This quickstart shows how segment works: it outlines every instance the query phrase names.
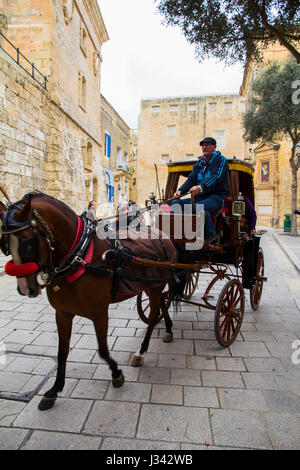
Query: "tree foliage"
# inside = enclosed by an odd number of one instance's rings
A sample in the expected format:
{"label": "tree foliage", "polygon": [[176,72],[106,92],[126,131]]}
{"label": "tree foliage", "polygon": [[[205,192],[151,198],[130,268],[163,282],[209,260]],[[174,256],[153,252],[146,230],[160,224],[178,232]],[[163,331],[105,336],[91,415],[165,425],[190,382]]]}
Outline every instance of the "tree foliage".
{"label": "tree foliage", "polygon": [[245,132],[244,136],[246,140],[254,142],[260,138],[267,140],[271,140],[282,134],[289,137],[295,145],[300,139],[300,93],[296,91],[300,86],[300,65],[293,60],[290,60],[281,66],[277,61],[267,68],[263,70],[253,82],[250,93],[251,97],[251,105],[249,110],[244,114],[243,121]]}
{"label": "tree foliage", "polygon": [[287,157],[289,160],[291,171],[291,201],[292,223],[291,234],[295,236],[297,232],[296,225],[296,218],[294,212],[297,202],[297,190],[298,186],[297,177],[297,173],[300,166],[300,160],[297,156],[296,147],[300,140],[300,65],[293,60],[289,60],[284,64],[275,63],[263,70],[253,82],[250,93],[251,99],[250,109],[243,115],[244,137],[247,141],[254,142],[260,139],[268,141],[273,141],[277,139],[282,140],[282,136],[288,137],[292,143],[290,153]]}
{"label": "tree foliage", "polygon": [[180,27],[188,41],[195,46],[196,56],[200,61],[211,56],[224,60],[228,65],[238,61],[244,62],[246,58],[260,59],[261,47],[266,47],[278,40],[294,57],[300,64],[300,53],[297,49],[300,38],[300,15],[299,0],[250,0],[246,1],[238,0],[154,0],[157,4],[158,11],[163,15],[166,24]]}

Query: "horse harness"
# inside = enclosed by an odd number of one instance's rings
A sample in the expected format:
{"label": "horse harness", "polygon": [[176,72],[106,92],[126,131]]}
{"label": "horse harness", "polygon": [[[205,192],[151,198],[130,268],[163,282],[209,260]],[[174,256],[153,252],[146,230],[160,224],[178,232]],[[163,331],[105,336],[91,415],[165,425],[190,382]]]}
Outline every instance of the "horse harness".
{"label": "horse harness", "polygon": [[[106,240],[111,247],[102,254],[103,265],[93,265],[84,260],[96,230],[97,223],[88,219],[84,214],[77,219],[82,225],[81,237],[73,243],[73,247],[69,250],[63,247],[67,254],[57,266],[53,266],[53,258],[54,246],[56,242],[62,245],[55,237],[48,224],[36,209],[32,209],[30,217],[24,222],[18,222],[14,217],[15,213],[22,209],[22,204],[14,203],[4,214],[1,230],[0,248],[5,255],[11,255],[9,235],[16,235],[19,240],[19,255],[22,261],[21,265],[15,265],[11,259],[4,268],[7,274],[18,277],[23,277],[37,272],[37,283],[42,287],[54,285],[55,282],[66,278],[83,266],[85,267],[85,271],[107,277],[113,277],[111,296],[114,301],[120,280],[125,279],[153,284],[173,279],[178,283],[180,278],[185,272],[178,273],[175,263],[170,264],[158,259],[152,261],[170,269],[170,275],[164,278],[143,278],[128,274],[124,274],[124,266],[135,263],[138,256],[140,261],[146,259],[142,254],[133,253],[126,250],[118,238],[113,240],[108,238]],[[41,263],[41,255],[38,234],[44,239],[48,248],[49,261],[46,265]],[[32,232],[32,237],[24,238],[18,237],[18,233],[29,228]],[[161,239],[163,249],[166,255],[164,244]]]}
{"label": "horse harness", "polygon": [[[0,247],[3,253],[7,256],[11,253],[9,235],[14,235],[18,237],[19,241],[19,255],[23,262],[19,265],[15,265],[10,260],[6,265],[6,273],[17,277],[21,277],[37,272],[37,282],[42,287],[53,284],[54,281],[64,278],[73,273],[81,266],[85,264],[88,271],[88,263],[85,263],[84,259],[89,248],[91,241],[96,229],[96,225],[90,220],[83,216],[78,221],[82,226],[82,230],[79,239],[74,242],[71,251],[63,247],[67,254],[57,266],[53,266],[53,258],[54,246],[56,242],[60,243],[55,237],[48,224],[35,208],[32,209],[30,218],[24,222],[18,222],[14,217],[15,213],[22,209],[21,204],[12,204],[5,213],[2,221]],[[47,265],[41,264],[41,257],[38,233],[44,239],[48,248],[48,257],[49,261]],[[32,237],[25,238],[20,238],[17,234],[27,228],[32,230]],[[112,271],[107,270],[105,266],[99,265],[96,270],[107,276],[112,275]]]}

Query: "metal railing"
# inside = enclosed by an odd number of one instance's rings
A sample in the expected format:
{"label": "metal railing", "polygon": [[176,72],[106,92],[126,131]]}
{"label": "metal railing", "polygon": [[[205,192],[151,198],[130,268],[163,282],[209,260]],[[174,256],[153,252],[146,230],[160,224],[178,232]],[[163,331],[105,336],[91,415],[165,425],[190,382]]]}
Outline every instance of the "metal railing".
{"label": "metal railing", "polygon": [[[0,30],[0,48],[8,55],[28,74],[47,91],[47,77],[40,72],[35,66],[34,63],[29,61],[21,52],[19,48],[15,47]],[[3,44],[2,37],[5,41]],[[16,58],[13,56],[16,55]]]}

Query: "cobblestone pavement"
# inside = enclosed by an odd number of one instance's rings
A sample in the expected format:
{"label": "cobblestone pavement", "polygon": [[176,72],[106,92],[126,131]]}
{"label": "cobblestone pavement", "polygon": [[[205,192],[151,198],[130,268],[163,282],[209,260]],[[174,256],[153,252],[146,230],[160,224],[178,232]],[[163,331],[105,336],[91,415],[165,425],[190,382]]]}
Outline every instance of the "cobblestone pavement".
{"label": "cobblestone pavement", "polygon": [[[140,344],[146,325],[138,318],[134,299],[110,307],[109,344],[113,356],[122,367],[126,381],[121,389],[112,388],[108,366],[98,357],[92,324],[87,320],[75,317],[65,387],[51,410],[40,412],[37,407],[42,394],[54,383],[57,340],[54,312],[44,294],[36,299],[25,299],[17,294],[15,282],[6,276],[0,277],[0,347],[7,353],[0,355],[0,389],[2,394],[25,397],[47,380],[29,402],[0,398],[0,449],[43,449],[160,450],[261,449],[300,449],[300,363],[300,314],[296,301],[300,291],[300,275],[269,231],[262,239],[268,281],[265,285],[260,308],[253,313],[248,300],[240,334],[231,348],[221,348],[215,340],[213,322],[214,312],[191,305],[182,305],[181,311],[172,314],[174,325],[174,341],[170,345],[162,342],[163,324],[156,326],[142,369],[130,367],[131,357]],[[194,299],[199,299],[207,284],[206,276],[201,276]],[[215,291],[215,299],[221,288],[220,284]]]}

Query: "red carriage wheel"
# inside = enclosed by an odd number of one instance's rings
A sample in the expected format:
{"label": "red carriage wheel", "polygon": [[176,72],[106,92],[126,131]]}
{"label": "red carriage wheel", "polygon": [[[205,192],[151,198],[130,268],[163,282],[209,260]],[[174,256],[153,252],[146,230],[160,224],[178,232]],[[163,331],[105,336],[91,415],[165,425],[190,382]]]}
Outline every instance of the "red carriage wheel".
{"label": "red carriage wheel", "polygon": [[228,281],[223,288],[219,297],[215,312],[214,325],[216,338],[219,344],[224,347],[228,347],[232,344],[239,332],[243,320],[245,299],[243,286],[237,279],[233,279]]}
{"label": "red carriage wheel", "polygon": [[[145,290],[138,294],[137,299],[137,308],[140,319],[145,323],[148,324],[149,322],[148,318],[150,313],[150,304],[147,290]],[[167,310],[168,309],[170,305],[171,301],[171,296],[169,283],[168,285],[167,283],[162,294],[166,305]],[[157,323],[160,322],[163,317],[163,313],[161,309],[160,308],[160,312]]]}
{"label": "red carriage wheel", "polygon": [[253,310],[257,310],[257,309],[259,305],[262,294],[264,278],[264,257],[262,248],[259,248],[257,261],[256,280],[255,285],[251,288],[250,293],[250,300],[251,306]]}
{"label": "red carriage wheel", "polygon": [[194,293],[196,289],[198,282],[199,276],[199,272],[189,272],[187,275],[187,277],[183,295],[182,297],[185,299],[190,299],[191,297]]}

